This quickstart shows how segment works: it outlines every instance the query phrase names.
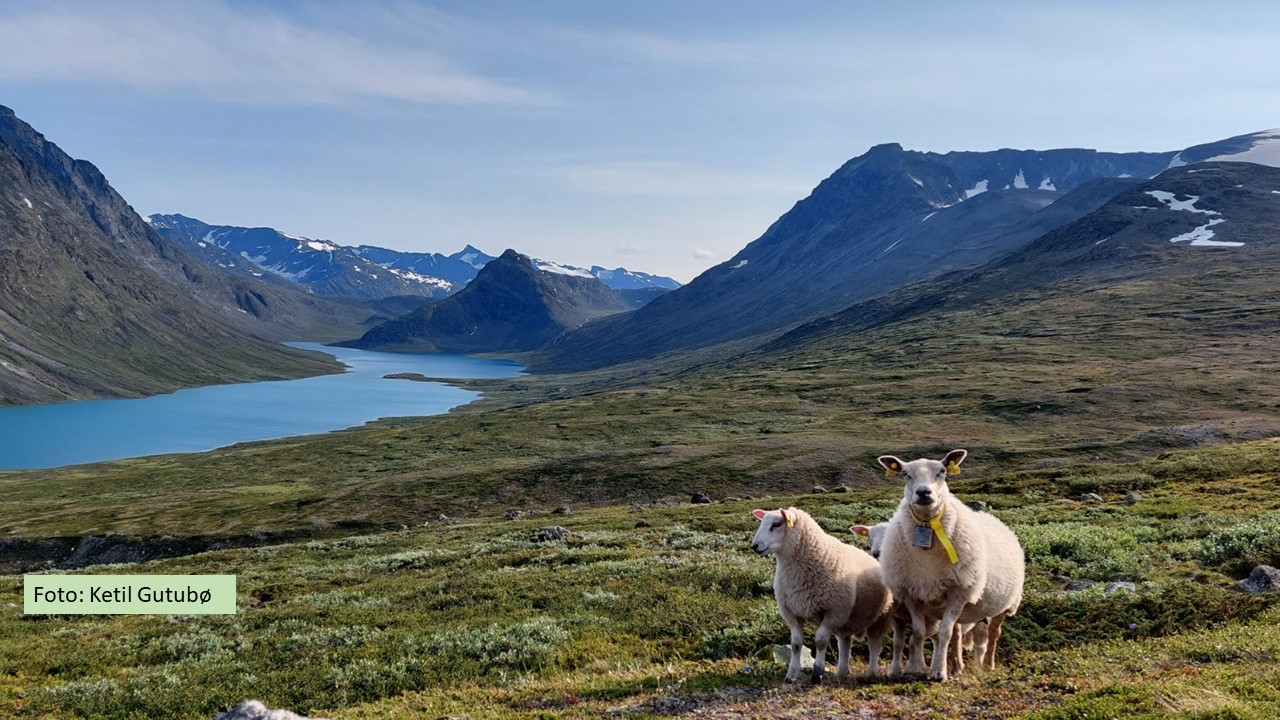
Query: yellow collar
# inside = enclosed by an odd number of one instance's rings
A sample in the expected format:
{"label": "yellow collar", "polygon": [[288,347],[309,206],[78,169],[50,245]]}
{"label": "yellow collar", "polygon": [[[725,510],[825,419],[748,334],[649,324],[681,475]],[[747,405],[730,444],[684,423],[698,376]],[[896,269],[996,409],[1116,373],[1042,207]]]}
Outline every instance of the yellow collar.
{"label": "yellow collar", "polygon": [[958,561],[958,555],[951,541],[942,526],[941,519],[945,512],[946,506],[944,502],[940,507],[938,513],[927,520],[923,521],[918,518],[910,506],[908,508],[910,514],[914,522],[921,526],[927,525],[932,528],[942,544],[951,563],[955,565]]}
{"label": "yellow collar", "polygon": [[922,521],[915,513],[912,507],[908,506],[909,512],[914,522],[922,526],[931,525],[932,521],[940,519],[945,512],[946,507],[945,503],[940,505],[937,514],[932,517]]}

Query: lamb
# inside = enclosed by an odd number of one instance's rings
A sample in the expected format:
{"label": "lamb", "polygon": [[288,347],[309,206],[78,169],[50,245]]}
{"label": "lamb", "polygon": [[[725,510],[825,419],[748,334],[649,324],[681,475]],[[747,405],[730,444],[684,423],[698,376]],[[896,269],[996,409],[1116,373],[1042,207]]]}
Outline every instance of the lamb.
{"label": "lamb", "polygon": [[982,667],[993,668],[1002,624],[1020,606],[1025,575],[1025,556],[1015,534],[991,514],[973,511],[949,492],[946,477],[958,474],[968,451],[960,449],[949,452],[942,461],[922,458],[908,463],[888,454],[878,460],[890,474],[904,474],[904,496],[884,533],[880,556],[885,583],[910,613],[915,634],[908,672],[924,671],[922,644],[927,631],[933,630],[934,652],[929,672],[930,679],[947,680],[947,655],[956,623],[988,622],[986,648],[980,660]]}
{"label": "lamb", "polygon": [[852,637],[866,635],[869,648],[867,678],[878,675],[881,644],[890,624],[892,598],[881,578],[879,564],[864,551],[828,535],[808,513],[792,507],[773,511],[753,510],[760,523],[752,544],[753,550],[762,555],[777,555],[774,586],[779,612],[790,628],[791,657],[786,676],[786,682],[795,682],[799,677],[805,622],[816,624],[813,682],[821,682],[825,668],[825,655],[832,635],[836,635],[838,650],[837,677],[843,679],[849,675],[850,648]]}
{"label": "lamb", "polygon": [[[986,619],[977,623],[957,624],[958,630],[953,633],[952,642],[956,643],[956,651],[954,660],[956,671],[961,672],[964,667],[963,652],[967,649],[973,650],[975,657],[981,660],[987,647],[989,623]],[[907,624],[911,622],[911,616],[905,605],[900,601],[895,600],[892,610],[893,650],[889,674],[893,676],[900,675]],[[879,560],[885,535],[889,526],[889,522],[882,522],[875,525],[854,525],[849,528],[851,532],[869,540],[871,557]],[[913,652],[923,653],[923,643],[913,644]],[[916,661],[916,666],[923,667],[923,656]],[[932,625],[928,630],[929,635],[937,631]]]}

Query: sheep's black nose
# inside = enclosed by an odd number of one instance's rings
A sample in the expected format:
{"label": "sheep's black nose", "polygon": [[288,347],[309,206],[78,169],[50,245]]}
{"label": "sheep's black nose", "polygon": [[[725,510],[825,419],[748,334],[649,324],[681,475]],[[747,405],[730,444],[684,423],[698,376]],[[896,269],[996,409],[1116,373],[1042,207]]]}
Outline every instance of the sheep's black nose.
{"label": "sheep's black nose", "polygon": [[929,498],[932,494],[931,490],[926,488],[927,489],[920,489],[916,491],[917,496],[921,498]]}

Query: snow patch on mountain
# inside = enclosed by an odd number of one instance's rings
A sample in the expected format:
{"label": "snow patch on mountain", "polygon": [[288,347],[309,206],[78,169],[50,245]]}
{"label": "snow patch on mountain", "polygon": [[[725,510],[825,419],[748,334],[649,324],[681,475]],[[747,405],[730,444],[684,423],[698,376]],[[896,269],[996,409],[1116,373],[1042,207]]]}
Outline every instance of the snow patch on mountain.
{"label": "snow patch on mountain", "polygon": [[580,277],[595,278],[590,272],[583,269],[560,265],[556,263],[537,259],[531,259],[533,266],[540,271],[544,272],[574,276]]}
{"label": "snow patch on mountain", "polygon": [[448,281],[441,278],[423,275],[409,271],[399,270],[388,267],[387,270],[393,274],[399,277],[409,281],[437,287],[447,292],[452,290],[453,284]]}
{"label": "snow patch on mountain", "polygon": [[1253,135],[1253,143],[1249,149],[1238,153],[1214,156],[1207,159],[1208,161],[1247,162],[1275,167],[1280,167],[1280,128],[1257,133]]}
{"label": "snow patch on mountain", "polygon": [[31,201],[31,200],[24,196],[22,199],[26,204],[29,209],[31,209],[34,207],[32,202]]}
{"label": "snow patch on mountain", "polygon": [[1042,180],[1037,189],[1040,190],[1056,191],[1057,190],[1050,178],[1046,176]]}
{"label": "snow patch on mountain", "polygon": [[1013,186],[1018,189],[1027,189],[1030,187],[1027,183],[1022,169],[1020,169],[1014,179]]}
{"label": "snow patch on mountain", "polygon": [[1171,159],[1167,169],[1171,169],[1184,166],[1189,164],[1182,159],[1182,155],[1183,154],[1179,153]]}
{"label": "snow patch on mountain", "polygon": [[973,188],[965,189],[966,199],[971,198],[988,190],[989,180],[984,178],[983,180],[977,181]]}
{"label": "snow patch on mountain", "polygon": [[749,263],[749,259],[743,259],[731,267],[730,269],[738,269],[745,266]]}
{"label": "snow patch on mountain", "polygon": [[1204,225],[1198,227],[1189,232],[1170,239],[1171,244],[1189,241],[1189,245],[1196,246],[1241,247],[1245,244],[1241,242],[1222,241],[1212,240],[1214,233],[1210,228],[1217,224],[1225,222],[1223,218],[1215,218],[1210,220]]}
{"label": "snow patch on mountain", "polygon": [[[1211,217],[1206,224],[1199,226],[1188,232],[1170,239],[1171,243],[1185,243],[1194,246],[1238,247],[1244,246],[1243,242],[1221,241],[1213,240],[1214,231],[1210,228],[1226,221],[1221,217]],[[1146,191],[1146,193],[1159,201],[1171,210],[1203,214],[1207,216],[1221,216],[1220,212],[1194,207],[1200,196],[1187,194],[1187,200],[1178,200],[1175,194],[1165,191]]]}
{"label": "snow patch on mountain", "polygon": [[1171,210],[1184,211],[1209,215],[1220,215],[1217,211],[1196,208],[1195,203],[1199,200],[1200,196],[1196,195],[1188,195],[1189,200],[1177,200],[1175,194],[1165,191],[1157,190],[1155,191],[1146,191],[1146,193],[1164,204]]}

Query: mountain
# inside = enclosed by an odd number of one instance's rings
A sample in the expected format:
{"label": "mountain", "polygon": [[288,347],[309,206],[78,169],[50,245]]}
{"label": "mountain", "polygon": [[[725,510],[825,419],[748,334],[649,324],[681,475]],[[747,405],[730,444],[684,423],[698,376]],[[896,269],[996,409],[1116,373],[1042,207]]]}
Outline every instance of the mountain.
{"label": "mountain", "polygon": [[[1175,167],[1153,178],[1127,187],[1096,210],[1042,236],[1011,253],[934,283],[913,285],[886,296],[859,303],[827,317],[803,325],[765,345],[766,352],[793,349],[820,337],[858,333],[939,313],[971,312],[980,307],[1019,306],[1023,317],[1035,312],[1026,307],[1090,293],[1114,292],[1116,286],[1140,287],[1160,283],[1180,294],[1205,285],[1219,296],[1211,316],[1197,317],[1180,308],[1184,298],[1168,295],[1149,311],[1165,316],[1169,324],[1221,325],[1237,332],[1272,333],[1280,330],[1280,319],[1273,315],[1261,321],[1255,308],[1275,297],[1271,279],[1280,268],[1280,168],[1245,162],[1227,161]],[[1026,332],[1022,322],[1010,323],[1002,333],[1016,335]],[[1242,299],[1236,308],[1227,304],[1232,297]]]}
{"label": "mountain", "polygon": [[[451,255],[401,251],[370,245],[348,246],[288,234],[274,229],[213,225],[178,214],[152,214],[147,220],[161,233],[230,274],[284,280],[323,295],[368,299],[407,295],[441,298],[456,292],[476,277],[478,271],[495,258],[470,245]],[[622,290],[653,288],[673,289],[681,285],[672,278],[618,268],[610,270],[595,265],[589,270],[570,266],[556,265],[570,271],[596,277],[610,287]]]}
{"label": "mountain", "polygon": [[626,312],[634,307],[633,300],[624,293],[607,287],[594,277],[572,272],[561,266],[532,259],[508,249],[498,258],[484,266],[473,281],[455,295],[403,317],[371,329],[361,338],[344,345],[363,348],[471,353],[475,352],[526,351],[543,347],[564,333],[602,316]]}
{"label": "mountain", "polygon": [[651,288],[673,290],[681,286],[679,282],[669,277],[649,274],[620,267],[612,269],[608,269],[598,266],[592,266],[588,272],[610,288],[621,290],[640,290]]}
{"label": "mountain", "polygon": [[214,277],[203,263],[154,231],[111,187],[100,171],[89,162],[73,159],[6,108],[0,106],[0,405],[79,398],[153,394],[193,385],[294,377],[338,371],[339,365],[320,355],[296,351],[255,337],[233,325],[231,315],[248,317],[250,312],[234,304],[235,288]]}
{"label": "mountain", "polygon": [[939,275],[1001,255],[1097,207],[1107,199],[1103,178],[1146,177],[1165,168],[1175,153],[1102,153],[1091,150],[960,152],[943,154],[908,151],[896,144],[885,144],[847,162],[734,257],[634,313],[598,322],[563,338],[535,368],[566,371],[596,367],[778,330],[926,277]]}
{"label": "mountain", "polygon": [[412,275],[438,278],[447,282],[451,292],[455,292],[472,280],[483,266],[495,258],[470,245],[466,245],[463,250],[448,256],[438,253],[425,253],[405,252],[367,245],[361,245],[351,249],[359,256],[390,270],[408,273]]}
{"label": "mountain", "polygon": [[1170,162],[1169,168],[1196,163],[1217,161],[1234,162],[1245,162],[1273,166],[1280,166],[1280,128],[1233,137],[1219,141],[1190,147],[1177,154]]}
{"label": "mountain", "polygon": [[369,299],[377,299],[399,295],[419,295],[429,297],[442,297],[454,290],[454,284],[442,278],[386,267],[365,258],[351,248],[325,241],[290,235],[271,228],[251,228],[212,225],[181,215],[157,215],[149,216],[150,224],[165,236],[230,273],[263,277],[269,274],[295,283],[323,295]]}

